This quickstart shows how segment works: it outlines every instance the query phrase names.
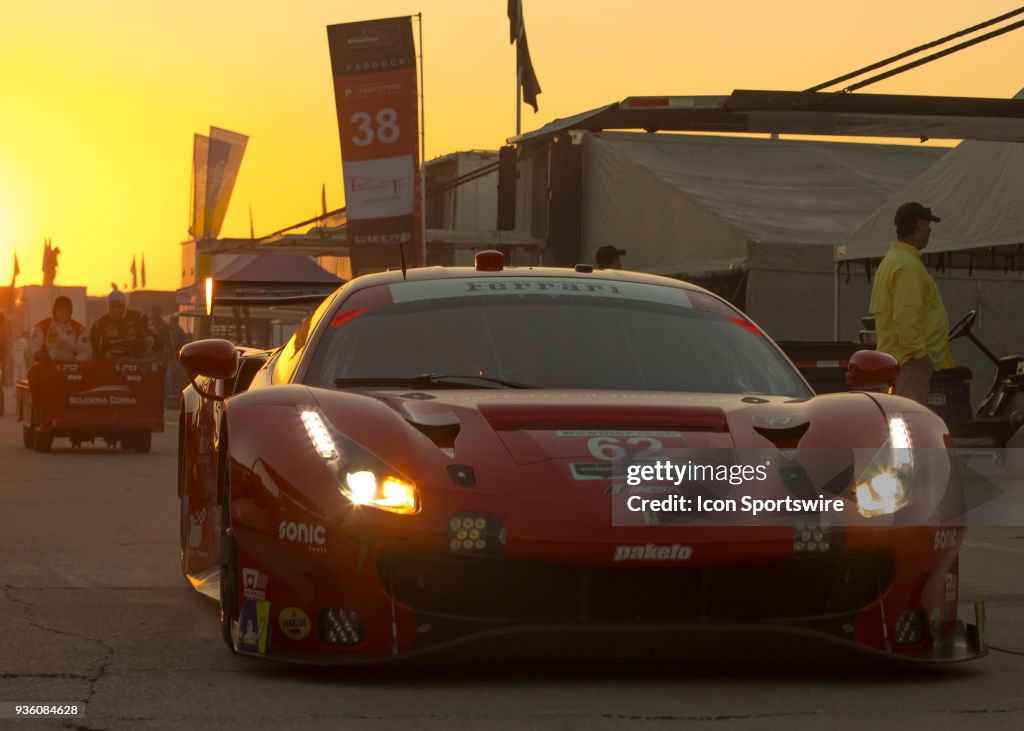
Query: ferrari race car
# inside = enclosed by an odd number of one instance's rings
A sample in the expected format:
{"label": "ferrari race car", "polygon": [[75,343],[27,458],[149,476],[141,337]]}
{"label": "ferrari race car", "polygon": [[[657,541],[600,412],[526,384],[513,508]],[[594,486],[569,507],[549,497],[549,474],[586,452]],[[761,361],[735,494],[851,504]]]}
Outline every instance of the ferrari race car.
{"label": "ferrari race car", "polygon": [[[473,268],[424,268],[360,276],[326,298],[281,349],[243,350],[224,340],[193,341],[179,355],[193,382],[183,393],[178,459],[182,570],[194,588],[219,599],[223,640],[237,653],[308,662],[355,663],[487,653],[642,658],[669,655],[702,642],[716,647],[763,637],[789,647],[818,646],[910,663],[964,660],[985,654],[981,606],[974,625],[958,620],[958,551],[964,536],[963,491],[943,420],[909,400],[868,390],[817,396],[763,330],[724,300],[694,285],[656,276],[589,268],[506,268],[499,252],[481,252]],[[852,357],[850,383],[865,389],[894,380],[899,366],[888,355],[866,351]]]}

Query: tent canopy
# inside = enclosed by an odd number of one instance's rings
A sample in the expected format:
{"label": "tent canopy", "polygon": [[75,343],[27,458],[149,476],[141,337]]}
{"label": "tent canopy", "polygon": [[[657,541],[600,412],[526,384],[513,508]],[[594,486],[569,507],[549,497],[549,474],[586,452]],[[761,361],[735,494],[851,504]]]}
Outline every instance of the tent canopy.
{"label": "tent canopy", "polygon": [[946,268],[1020,270],[1024,265],[1024,143],[965,141],[951,151],[939,162],[901,190],[863,223],[838,243],[835,252],[835,261],[876,259],[884,256],[895,236],[893,220],[897,208],[906,201],[918,201],[931,208],[943,221],[934,225],[926,253],[926,261]]}
{"label": "tent canopy", "polygon": [[[321,294],[325,296],[342,284],[343,280],[326,271],[308,257],[296,255],[216,255],[213,260],[212,278],[217,282],[218,298],[242,296],[248,292],[254,297],[265,295],[282,297],[312,294]],[[192,304],[205,300],[205,281],[200,281],[176,291],[178,304]]]}
{"label": "tent canopy", "polygon": [[341,280],[323,269],[308,257],[291,255],[266,256],[254,255],[243,255],[237,257],[220,267],[215,267],[212,277],[219,282],[327,283],[341,284]]}
{"label": "tent canopy", "polygon": [[594,133],[584,136],[584,253],[590,256],[603,244],[619,245],[628,249],[628,267],[656,273],[696,275],[752,269],[791,271],[831,271],[832,247],[900,190],[948,152],[947,148],[695,135],[627,133]]}

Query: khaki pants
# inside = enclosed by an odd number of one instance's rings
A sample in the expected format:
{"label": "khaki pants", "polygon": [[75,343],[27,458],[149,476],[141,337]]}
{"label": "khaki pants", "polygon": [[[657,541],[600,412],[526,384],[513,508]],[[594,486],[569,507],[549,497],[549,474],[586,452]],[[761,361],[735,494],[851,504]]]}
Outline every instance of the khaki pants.
{"label": "khaki pants", "polygon": [[926,357],[909,360],[901,365],[901,370],[894,387],[894,393],[911,399],[926,406],[930,383],[933,371],[933,365],[930,357]]}

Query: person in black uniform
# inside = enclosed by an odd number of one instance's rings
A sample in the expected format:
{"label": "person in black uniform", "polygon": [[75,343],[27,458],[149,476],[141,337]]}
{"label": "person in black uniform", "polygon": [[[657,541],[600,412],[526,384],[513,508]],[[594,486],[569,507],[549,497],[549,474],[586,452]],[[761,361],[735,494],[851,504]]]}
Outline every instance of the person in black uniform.
{"label": "person in black uniform", "polygon": [[108,313],[93,324],[90,335],[94,359],[138,357],[152,352],[157,345],[157,335],[145,315],[135,310],[127,310],[125,294],[115,289],[108,296]]}

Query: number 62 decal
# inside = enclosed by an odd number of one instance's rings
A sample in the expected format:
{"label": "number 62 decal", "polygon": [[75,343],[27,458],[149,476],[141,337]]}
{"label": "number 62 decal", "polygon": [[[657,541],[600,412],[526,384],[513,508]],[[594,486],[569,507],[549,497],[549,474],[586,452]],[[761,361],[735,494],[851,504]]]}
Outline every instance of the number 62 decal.
{"label": "number 62 decal", "polygon": [[650,458],[662,448],[662,442],[655,438],[639,436],[623,440],[617,437],[601,436],[589,438],[587,445],[589,453],[597,459],[613,461],[623,459],[630,455],[630,450],[622,445],[623,441],[630,446],[645,446],[630,456],[634,459],[639,460]]}

